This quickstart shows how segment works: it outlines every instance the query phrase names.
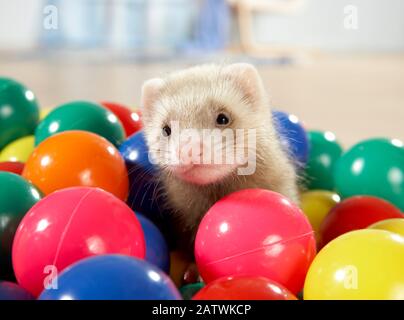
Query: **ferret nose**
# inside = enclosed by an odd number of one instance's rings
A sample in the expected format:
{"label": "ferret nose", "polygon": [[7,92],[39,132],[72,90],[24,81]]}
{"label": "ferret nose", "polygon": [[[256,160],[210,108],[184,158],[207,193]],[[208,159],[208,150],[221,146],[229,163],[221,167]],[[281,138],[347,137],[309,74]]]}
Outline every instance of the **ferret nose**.
{"label": "ferret nose", "polygon": [[186,165],[201,164],[203,160],[202,157],[203,152],[203,148],[204,146],[202,142],[198,141],[199,142],[189,142],[184,145],[180,146],[179,150],[177,150],[179,155],[180,164],[182,165]]}

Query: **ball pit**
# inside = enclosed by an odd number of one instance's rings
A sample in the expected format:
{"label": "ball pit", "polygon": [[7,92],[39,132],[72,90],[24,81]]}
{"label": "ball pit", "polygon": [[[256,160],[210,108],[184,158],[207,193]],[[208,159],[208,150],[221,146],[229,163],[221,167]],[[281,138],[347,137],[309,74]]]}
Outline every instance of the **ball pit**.
{"label": "ball pit", "polygon": [[44,290],[38,299],[43,300],[134,300],[138,299],[145,300],[180,300],[181,296],[168,276],[162,271],[145,261],[121,255],[103,255],[82,260],[65,270],[58,278],[58,289]]}
{"label": "ball pit", "polygon": [[290,151],[291,154],[296,161],[296,163],[299,168],[305,166],[307,162],[309,154],[309,143],[307,133],[299,119],[294,115],[290,114],[280,111],[273,111],[272,113],[275,125],[276,125],[282,143],[286,149]]}
{"label": "ball pit", "polygon": [[400,141],[396,139],[383,139],[379,138],[366,140],[359,143],[354,146],[344,154],[338,162],[335,169],[335,177],[336,189],[341,196],[345,198],[357,195],[370,195],[386,199],[404,211],[404,144]]}
{"label": "ball pit", "polygon": [[101,102],[101,104],[116,115],[121,122],[125,130],[126,138],[137,132],[141,130],[143,126],[141,120],[141,113],[138,109],[137,111],[130,110],[130,108],[120,104],[111,102]]}
{"label": "ball pit", "polygon": [[404,238],[389,231],[365,229],[350,232],[333,240],[318,253],[310,267],[304,284],[304,300],[322,300],[326,299],[339,300],[399,299],[403,300],[404,274],[403,270],[404,262]]}
{"label": "ball pit", "polygon": [[331,132],[313,131],[309,131],[308,133],[310,148],[309,159],[306,166],[305,175],[307,187],[308,189],[313,190],[320,189],[333,191],[335,186],[334,177],[334,169],[337,161],[340,157],[342,153],[342,148],[336,139],[336,135]]}
{"label": "ball pit", "polygon": [[29,136],[20,138],[12,142],[5,147],[0,153],[0,161],[11,161],[26,162],[34,149],[34,136]]}
{"label": "ball pit", "polygon": [[21,137],[33,134],[34,131],[39,119],[39,107],[33,92],[20,83],[12,79],[0,77],[0,150],[13,141]]}
{"label": "ball pit", "polygon": [[334,207],[324,219],[320,228],[321,246],[323,246],[338,236],[353,230],[363,229],[376,222],[379,221],[392,218],[404,218],[404,216],[400,210],[393,205],[386,201],[378,198],[367,196],[357,196],[346,199]]}
{"label": "ball pit", "polygon": [[[295,300],[296,296],[307,299],[403,299],[404,277],[404,144],[398,139],[375,138],[359,142],[344,153],[334,134],[328,131],[307,131],[300,120],[284,111],[273,111],[273,118],[282,144],[289,151],[305,181],[302,187],[300,209],[278,193],[256,189],[238,191],[219,200],[208,212],[201,222],[195,242],[195,263],[189,254],[175,250],[172,223],[163,190],[159,183],[159,170],[148,158],[148,149],[142,130],[141,113],[118,103],[104,102],[73,101],[51,109],[39,109],[34,93],[16,80],[0,78],[0,300],[30,300],[38,297],[43,300],[130,299],[189,299],[200,300],[243,299]],[[57,290],[43,290],[45,284],[51,284],[53,279],[59,285]],[[315,257],[316,243],[321,250]]]}
{"label": "ball pit", "polygon": [[110,143],[102,137],[92,133],[83,131],[66,131],[53,136],[47,139],[36,148],[26,163],[23,173],[23,176],[41,189],[46,194],[68,187],[79,186],[84,186],[99,187],[110,192],[122,200],[126,200],[128,193],[128,179],[125,164],[117,149]]}
{"label": "ball pit", "polygon": [[237,277],[220,278],[210,283],[201,289],[193,298],[193,300],[296,300],[297,298],[284,287],[281,285],[266,278],[261,277],[235,276]]}
{"label": "ball pit", "polygon": [[5,280],[13,280],[14,276],[12,267],[11,254],[13,240],[18,226],[20,222],[33,205],[41,199],[41,192],[34,186],[20,176],[9,172],[0,172],[0,256],[0,279]]}
{"label": "ball pit", "polygon": [[50,275],[44,272],[45,266],[54,266],[58,273],[76,261],[91,256],[112,253],[121,254],[144,258],[145,252],[144,236],[139,222],[130,208],[123,202],[109,193],[97,188],[81,187],[74,187],[55,192],[40,201],[30,209],[21,222],[16,233],[12,250],[14,272],[20,285],[36,296],[42,291],[44,279]]}
{"label": "ball pit", "polygon": [[301,210],[284,197],[277,193],[260,189],[246,189],[231,194],[223,198],[213,205],[201,221],[195,240],[195,259],[204,282],[208,283],[222,277],[241,275],[258,276],[263,276],[273,280],[283,285],[293,293],[299,292],[302,287],[307,270],[315,254],[315,240],[313,231],[308,220]]}
{"label": "ball pit", "polygon": [[125,135],[123,127],[117,116],[105,108],[98,104],[92,102],[82,101],[73,101],[54,108],[40,123],[35,131],[35,144],[37,145],[52,135],[69,130],[80,130],[87,131],[101,135],[117,147],[124,141]]}

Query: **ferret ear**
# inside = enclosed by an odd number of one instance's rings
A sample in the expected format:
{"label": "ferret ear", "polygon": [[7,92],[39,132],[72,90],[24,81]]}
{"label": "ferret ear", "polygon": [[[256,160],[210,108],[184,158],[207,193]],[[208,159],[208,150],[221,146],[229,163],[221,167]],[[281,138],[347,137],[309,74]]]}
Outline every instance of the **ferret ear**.
{"label": "ferret ear", "polygon": [[260,76],[257,70],[253,65],[246,63],[236,63],[226,66],[224,69],[225,74],[233,79],[239,85],[241,89],[247,97],[252,98],[256,98],[261,91],[262,84]]}
{"label": "ferret ear", "polygon": [[145,111],[149,110],[157,99],[163,86],[164,86],[164,80],[160,78],[155,78],[147,81],[143,84],[142,89],[141,104],[141,108]]}

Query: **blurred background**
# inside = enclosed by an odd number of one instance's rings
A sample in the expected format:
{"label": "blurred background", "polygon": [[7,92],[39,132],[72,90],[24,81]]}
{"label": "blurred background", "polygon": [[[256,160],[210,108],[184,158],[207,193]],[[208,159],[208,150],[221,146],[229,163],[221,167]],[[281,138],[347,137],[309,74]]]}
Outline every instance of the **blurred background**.
{"label": "blurred background", "polygon": [[345,146],[365,138],[381,136],[404,139],[404,1],[400,0],[126,0],[0,0],[0,76],[12,77],[24,83],[35,92],[42,108],[50,108],[71,100],[84,99],[97,101],[106,100],[120,102],[135,107],[139,107],[141,85],[146,79],[195,64],[208,62],[227,63],[243,61],[255,64],[261,73],[275,108],[294,113],[303,120],[308,128],[334,131]]}

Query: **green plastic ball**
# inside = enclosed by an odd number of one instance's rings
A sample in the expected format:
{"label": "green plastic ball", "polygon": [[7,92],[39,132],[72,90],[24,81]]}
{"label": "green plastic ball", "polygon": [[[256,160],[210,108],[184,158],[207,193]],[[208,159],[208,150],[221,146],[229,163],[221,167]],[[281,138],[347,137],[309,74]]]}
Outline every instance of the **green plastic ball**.
{"label": "green plastic ball", "polygon": [[313,131],[309,131],[308,134],[310,146],[309,160],[306,166],[305,175],[306,183],[306,187],[311,190],[334,190],[334,182],[333,173],[336,162],[340,157],[342,153],[342,147],[337,141],[335,135],[331,132]]}
{"label": "green plastic ball", "polygon": [[180,288],[180,292],[184,300],[191,300],[194,295],[198,292],[204,287],[204,283],[200,282],[198,282],[196,283],[188,284]]}
{"label": "green plastic ball", "polygon": [[121,123],[115,115],[104,107],[95,103],[84,101],[76,101],[61,105],[50,112],[39,124],[35,132],[35,145],[37,145],[47,138],[53,135],[64,131],[73,130],[79,130],[88,131],[99,135],[110,141],[112,143],[117,147],[124,141],[125,137],[124,129]]}
{"label": "green plastic ball", "polygon": [[13,280],[13,275],[11,259],[11,254],[12,244],[17,227],[24,216],[31,207],[42,198],[42,194],[38,188],[37,188],[20,176],[9,172],[0,172],[0,278],[3,280]]}
{"label": "green plastic ball", "polygon": [[337,192],[344,198],[359,195],[369,195],[379,197],[389,201],[404,211],[404,147],[401,141],[394,139],[377,138],[363,141],[354,146],[338,160],[335,170],[335,180]]}
{"label": "green plastic ball", "polygon": [[39,120],[39,109],[37,101],[33,92],[21,84],[9,78],[0,78],[0,150],[13,141],[21,137],[33,134],[36,126]]}

